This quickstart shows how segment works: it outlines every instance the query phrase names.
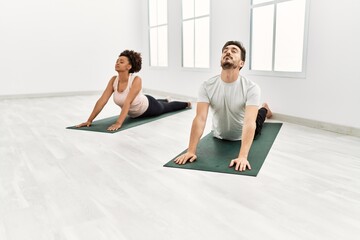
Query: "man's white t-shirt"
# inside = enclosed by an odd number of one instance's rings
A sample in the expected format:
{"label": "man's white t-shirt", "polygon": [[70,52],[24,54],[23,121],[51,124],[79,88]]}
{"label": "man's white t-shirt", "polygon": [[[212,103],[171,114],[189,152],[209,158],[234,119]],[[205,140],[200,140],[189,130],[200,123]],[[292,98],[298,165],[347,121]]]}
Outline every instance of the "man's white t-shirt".
{"label": "man's white t-shirt", "polygon": [[218,138],[235,141],[236,140],[241,140],[243,123],[245,112],[245,107],[250,105],[255,106],[260,106],[260,89],[258,85],[244,77],[239,75],[238,79],[231,83],[227,83],[222,80],[220,74],[203,82],[199,90],[198,102],[202,102],[209,103],[213,112],[212,125],[213,135]]}

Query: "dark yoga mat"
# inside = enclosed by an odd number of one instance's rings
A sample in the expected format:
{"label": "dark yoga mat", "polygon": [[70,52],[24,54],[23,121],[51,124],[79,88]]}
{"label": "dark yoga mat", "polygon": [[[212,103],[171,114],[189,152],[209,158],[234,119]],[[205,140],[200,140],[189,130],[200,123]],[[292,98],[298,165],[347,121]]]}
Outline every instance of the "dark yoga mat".
{"label": "dark yoga mat", "polygon": [[261,135],[254,140],[249,153],[248,160],[252,169],[241,172],[239,171],[235,171],[234,167],[229,168],[230,161],[238,157],[241,141],[230,141],[217,139],[210,133],[201,139],[197,148],[197,160],[192,163],[187,162],[185,165],[179,165],[174,162],[174,159],[187,151],[185,150],[163,166],[168,167],[187,169],[199,170],[224,173],[244,175],[257,176],[260,169],[263,164],[268,153],[283,123],[265,123],[262,130]]}
{"label": "dark yoga mat", "polygon": [[74,126],[68,127],[65,129],[83,130],[87,131],[91,131],[107,133],[113,133],[117,132],[140,125],[160,119],[171,115],[185,111],[190,109],[186,109],[180,110],[163,114],[159,116],[154,117],[138,118],[133,118],[127,117],[122,125],[122,127],[116,131],[109,131],[106,129],[118,120],[118,115],[116,116],[111,117],[95,121],[94,121],[90,127],[85,127],[77,128]]}

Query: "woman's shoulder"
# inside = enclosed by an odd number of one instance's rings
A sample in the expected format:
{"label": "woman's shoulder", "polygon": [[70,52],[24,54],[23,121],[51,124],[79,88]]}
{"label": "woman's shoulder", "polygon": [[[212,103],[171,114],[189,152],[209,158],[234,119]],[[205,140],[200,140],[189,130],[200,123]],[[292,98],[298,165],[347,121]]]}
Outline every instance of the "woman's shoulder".
{"label": "woman's shoulder", "polygon": [[130,76],[133,80],[136,79],[141,79],[141,77],[137,74],[131,74]]}
{"label": "woman's shoulder", "polygon": [[140,76],[139,75],[131,74],[130,78],[131,80],[131,84],[135,82],[135,81],[139,82],[140,81],[141,82],[142,81]]}
{"label": "woman's shoulder", "polygon": [[110,78],[109,83],[113,84],[117,78],[118,76],[115,75]]}

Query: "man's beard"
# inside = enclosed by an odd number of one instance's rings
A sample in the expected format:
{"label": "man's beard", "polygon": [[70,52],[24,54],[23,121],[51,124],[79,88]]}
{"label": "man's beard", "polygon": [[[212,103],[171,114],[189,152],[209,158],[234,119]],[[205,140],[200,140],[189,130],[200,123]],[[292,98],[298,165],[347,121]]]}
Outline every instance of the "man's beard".
{"label": "man's beard", "polygon": [[236,69],[237,67],[234,63],[226,61],[225,61],[221,63],[221,66],[223,70],[232,69]]}

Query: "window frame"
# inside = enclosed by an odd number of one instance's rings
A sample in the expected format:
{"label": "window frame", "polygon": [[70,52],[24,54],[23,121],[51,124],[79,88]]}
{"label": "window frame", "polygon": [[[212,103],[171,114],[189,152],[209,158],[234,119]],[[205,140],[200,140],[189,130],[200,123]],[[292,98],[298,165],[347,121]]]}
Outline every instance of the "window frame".
{"label": "window frame", "polygon": [[[211,33],[211,0],[209,0],[209,12],[208,14],[196,16],[195,13],[196,0],[194,0],[194,13],[192,17],[184,18],[183,17],[183,0],[180,2],[182,3],[181,12],[181,47],[182,53],[181,57],[182,57],[181,63],[183,69],[192,70],[198,70],[200,71],[209,70],[211,66],[211,37],[210,39]],[[189,21],[194,21],[194,36],[192,40],[192,41],[194,45],[194,49],[196,48],[195,44],[196,42],[196,33],[195,24],[197,19],[201,19],[203,18],[208,18],[209,27],[208,32],[208,52],[207,67],[198,67],[195,65],[196,61],[196,51],[194,50],[193,53],[193,65],[192,67],[184,66],[184,22]]]}
{"label": "window frame", "polygon": [[[168,20],[168,16],[169,12],[168,9],[169,9],[168,5],[169,1],[167,0],[166,1],[166,23],[160,24],[156,23],[158,24],[151,26],[150,21],[151,16],[150,15],[150,1],[152,0],[148,0],[148,39],[149,39],[148,43],[149,55],[149,66],[152,68],[167,68],[169,65],[169,35]],[[167,47],[166,52],[167,50],[166,59],[166,64],[165,66],[159,65],[159,41],[157,37],[157,40],[156,44],[157,46],[157,65],[152,65],[151,58],[152,60],[151,37],[151,30],[156,28],[157,32],[159,28],[163,27],[166,26],[167,28],[166,39]],[[156,5],[156,11],[158,11],[158,7]],[[157,3],[158,0],[156,0]]]}
{"label": "window frame", "polygon": [[[280,71],[274,71],[275,63],[275,56],[276,34],[276,30],[277,4],[285,2],[289,2],[294,0],[270,0],[266,2],[257,4],[253,4],[253,0],[251,0],[250,9],[250,52],[249,56],[250,60],[248,66],[249,74],[254,75],[258,75],[276,77],[301,78],[306,78],[306,70],[308,42],[309,20],[309,16],[310,0],[305,0],[305,8],[303,41],[302,62],[302,72]],[[272,5],[274,6],[273,25],[273,32],[272,55],[272,70],[266,71],[268,70],[255,70],[251,69],[252,48],[253,48],[252,44],[253,30],[253,9],[259,7],[267,6]]]}

